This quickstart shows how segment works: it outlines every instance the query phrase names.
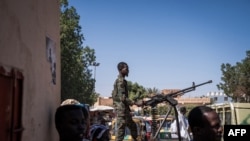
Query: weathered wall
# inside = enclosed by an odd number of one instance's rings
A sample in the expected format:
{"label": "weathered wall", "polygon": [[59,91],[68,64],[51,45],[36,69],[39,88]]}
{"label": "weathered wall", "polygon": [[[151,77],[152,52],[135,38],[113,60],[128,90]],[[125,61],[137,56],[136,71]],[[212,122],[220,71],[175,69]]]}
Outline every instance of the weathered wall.
{"label": "weathered wall", "polygon": [[[59,140],[57,132],[54,125],[54,116],[55,110],[60,103],[60,48],[59,25],[59,19],[60,9],[59,0],[1,0],[0,3],[0,65],[18,69],[22,72],[24,77],[23,92],[23,97],[22,122],[24,129],[22,136],[22,141],[54,141]],[[46,37],[49,37],[54,44],[51,46],[54,51],[50,52],[46,49]],[[51,66],[57,66],[52,69],[56,75],[52,75]],[[50,53],[50,61],[48,55],[48,53]],[[53,82],[53,77],[55,80],[55,85]]]}

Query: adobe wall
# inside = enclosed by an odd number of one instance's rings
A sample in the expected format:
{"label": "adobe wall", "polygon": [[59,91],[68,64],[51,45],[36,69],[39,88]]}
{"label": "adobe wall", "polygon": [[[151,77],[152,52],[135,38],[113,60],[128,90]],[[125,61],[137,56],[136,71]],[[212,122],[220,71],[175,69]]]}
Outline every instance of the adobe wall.
{"label": "adobe wall", "polygon": [[[22,136],[22,141],[55,141],[59,140],[54,124],[54,116],[55,110],[60,103],[60,53],[59,20],[60,9],[59,0],[27,0],[23,1],[15,0],[0,0],[0,16],[1,20],[0,27],[0,65],[9,68],[15,68],[21,71],[24,77],[23,89],[22,122],[24,129]],[[50,37],[47,40],[47,45],[46,42],[46,37]]]}

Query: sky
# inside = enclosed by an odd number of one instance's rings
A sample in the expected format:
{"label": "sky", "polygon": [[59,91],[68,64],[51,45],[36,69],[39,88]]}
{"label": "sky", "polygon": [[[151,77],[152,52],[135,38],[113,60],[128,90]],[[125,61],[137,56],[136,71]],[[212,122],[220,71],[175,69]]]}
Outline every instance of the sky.
{"label": "sky", "polygon": [[[96,61],[101,64],[96,68],[96,76],[95,91],[105,97],[110,97],[113,89],[114,82],[118,75],[117,64],[122,61],[128,64],[130,71],[129,76],[125,79],[137,83],[145,88],[155,88],[159,90],[168,89],[184,89],[192,86],[192,82],[199,84],[211,80],[214,82],[196,88],[196,90],[185,94],[184,97],[195,97],[205,95],[209,92],[224,92],[218,89],[216,85],[220,83],[222,75],[221,69],[221,65],[227,63],[234,65],[246,57],[246,51],[250,49],[250,0],[68,0],[70,5],[76,8],[77,13],[80,15],[80,23],[85,40],[82,45],[95,49]],[[94,75],[94,67],[91,67]]]}

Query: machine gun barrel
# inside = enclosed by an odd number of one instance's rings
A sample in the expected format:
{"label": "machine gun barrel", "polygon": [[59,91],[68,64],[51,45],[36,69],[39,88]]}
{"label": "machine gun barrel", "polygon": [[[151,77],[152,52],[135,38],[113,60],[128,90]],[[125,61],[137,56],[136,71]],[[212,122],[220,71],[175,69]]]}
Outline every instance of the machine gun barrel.
{"label": "machine gun barrel", "polygon": [[145,100],[144,105],[148,105],[153,107],[154,106],[158,104],[159,103],[166,101],[170,103],[171,105],[175,105],[178,104],[173,98],[184,94],[185,93],[192,91],[194,91],[196,87],[197,87],[210,83],[212,83],[212,80],[209,80],[209,81],[196,85],[195,84],[193,81],[193,86],[177,91],[166,95],[160,94],[158,94],[152,97],[151,100],[146,101]]}
{"label": "machine gun barrel", "polygon": [[209,81],[196,85],[195,84],[193,81],[193,86],[180,90],[179,91],[168,94],[168,96],[175,97],[180,95],[184,95],[182,94],[192,91],[194,91],[196,87],[197,87],[210,83],[212,83],[212,80],[209,80]]}

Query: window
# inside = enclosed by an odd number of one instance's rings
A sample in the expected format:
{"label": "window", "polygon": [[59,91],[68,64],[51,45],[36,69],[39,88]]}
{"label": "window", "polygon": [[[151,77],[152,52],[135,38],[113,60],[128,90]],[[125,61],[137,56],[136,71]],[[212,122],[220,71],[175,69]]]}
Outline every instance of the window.
{"label": "window", "polygon": [[214,101],[217,101],[219,99],[216,97],[214,97]]}
{"label": "window", "polygon": [[224,97],[224,101],[228,101],[228,97]]}
{"label": "window", "polygon": [[232,112],[228,111],[226,112],[225,113],[225,125],[230,125],[231,123],[231,113]]}
{"label": "window", "polygon": [[[0,133],[0,140],[3,141],[21,141],[21,134],[23,130],[21,119],[22,101],[22,91],[23,77],[22,73],[15,69],[5,69],[4,67],[0,66],[0,117],[0,126],[1,124]],[[6,70],[10,70],[11,71],[6,71]]]}

